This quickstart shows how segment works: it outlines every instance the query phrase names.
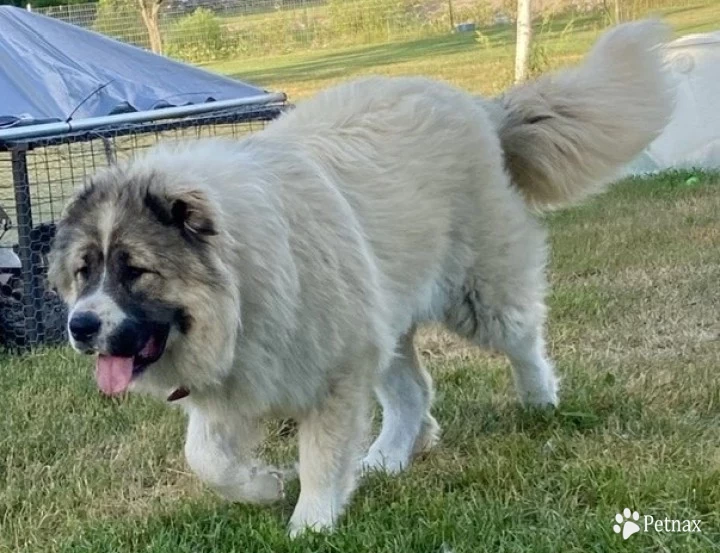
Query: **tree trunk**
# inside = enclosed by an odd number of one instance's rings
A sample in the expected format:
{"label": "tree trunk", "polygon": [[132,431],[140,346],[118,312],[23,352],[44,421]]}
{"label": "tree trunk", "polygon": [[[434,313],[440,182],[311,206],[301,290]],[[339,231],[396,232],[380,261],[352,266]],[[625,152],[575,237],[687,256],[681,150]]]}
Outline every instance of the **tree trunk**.
{"label": "tree trunk", "polygon": [[615,0],[614,4],[615,10],[615,22],[616,24],[620,23],[621,19],[621,17],[620,0]]}
{"label": "tree trunk", "polygon": [[138,0],[139,5],[142,18],[147,30],[151,50],[155,53],[162,54],[163,50],[162,43],[162,37],[159,25],[159,11],[163,0]]}
{"label": "tree trunk", "polygon": [[515,82],[518,83],[523,81],[527,78],[529,70],[530,52],[532,35],[531,18],[531,0],[518,0],[517,9],[517,36],[516,49],[515,72]]}

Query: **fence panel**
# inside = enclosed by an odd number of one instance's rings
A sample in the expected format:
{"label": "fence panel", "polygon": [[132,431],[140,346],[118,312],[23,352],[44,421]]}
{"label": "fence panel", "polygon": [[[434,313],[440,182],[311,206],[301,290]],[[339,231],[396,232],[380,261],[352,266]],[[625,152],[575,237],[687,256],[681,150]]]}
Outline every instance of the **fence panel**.
{"label": "fence panel", "polygon": [[[514,3],[510,0],[170,0],[161,6],[159,25],[164,54],[190,62],[202,62],[234,57],[279,54],[309,49],[359,44],[374,44],[425,37],[460,30],[473,30],[474,26],[510,21]],[[36,11],[107,35],[144,48],[151,46],[147,30],[138,9],[136,0],[101,0],[97,3],[37,9]],[[538,8],[559,5],[563,8],[583,11],[597,8],[603,0],[539,0]]]}
{"label": "fence panel", "polygon": [[66,310],[61,300],[49,286],[46,277],[49,251],[55,234],[55,225],[68,201],[78,187],[82,187],[97,170],[133,156],[158,143],[209,137],[241,137],[261,129],[284,109],[284,104],[267,104],[177,119],[161,120],[138,124],[121,124],[89,131],[30,139],[26,142],[0,143],[0,350],[19,350],[38,345],[62,343],[66,338]]}

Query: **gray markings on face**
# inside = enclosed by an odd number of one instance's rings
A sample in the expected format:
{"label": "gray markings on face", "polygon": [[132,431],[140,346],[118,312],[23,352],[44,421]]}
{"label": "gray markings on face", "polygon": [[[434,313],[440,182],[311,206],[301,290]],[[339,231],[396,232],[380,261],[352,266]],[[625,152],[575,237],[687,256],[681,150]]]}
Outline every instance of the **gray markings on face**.
{"label": "gray markings on face", "polygon": [[[95,291],[78,299],[68,316],[68,327],[74,315],[85,312],[92,312],[101,320],[100,330],[92,345],[96,351],[107,351],[109,337],[116,330],[126,317],[125,313],[106,290],[106,271],[104,270],[98,286]],[[85,350],[89,344],[78,344],[68,329],[71,344],[76,350],[81,351]]]}

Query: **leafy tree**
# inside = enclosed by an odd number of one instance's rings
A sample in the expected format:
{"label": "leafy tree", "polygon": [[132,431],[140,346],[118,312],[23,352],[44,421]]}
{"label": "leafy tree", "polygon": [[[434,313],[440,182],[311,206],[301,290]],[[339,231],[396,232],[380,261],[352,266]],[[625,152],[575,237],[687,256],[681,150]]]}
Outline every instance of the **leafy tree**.
{"label": "leafy tree", "polygon": [[156,53],[162,54],[162,37],[159,24],[159,12],[164,0],[137,0],[140,10],[141,16],[148,32],[151,50]]}
{"label": "leafy tree", "polygon": [[[71,4],[77,4],[98,1],[96,0],[30,0],[29,3],[35,8],[40,8],[56,6],[61,6]],[[21,7],[25,7],[29,1],[26,0],[0,0],[0,5],[11,5]]]}
{"label": "leafy tree", "polygon": [[142,47],[149,47],[148,35],[135,0],[99,0],[93,26],[93,30],[127,43],[133,44]]}

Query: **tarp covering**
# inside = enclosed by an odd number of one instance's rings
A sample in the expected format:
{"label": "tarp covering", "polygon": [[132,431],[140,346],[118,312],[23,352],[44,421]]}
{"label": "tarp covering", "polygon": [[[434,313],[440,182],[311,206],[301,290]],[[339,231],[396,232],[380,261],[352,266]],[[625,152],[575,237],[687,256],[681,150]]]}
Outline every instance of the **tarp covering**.
{"label": "tarp covering", "polygon": [[676,105],[670,122],[663,132],[631,166],[628,172],[633,173],[653,172],[661,169],[683,168],[720,169],[720,32],[688,35],[668,44],[665,48],[665,57],[669,65],[676,89]]}
{"label": "tarp covering", "polygon": [[264,94],[264,90],[184,64],[64,22],[10,6],[0,6],[0,128],[18,125],[74,120],[133,111],[143,111],[166,107],[205,103],[214,100],[230,100]]}

